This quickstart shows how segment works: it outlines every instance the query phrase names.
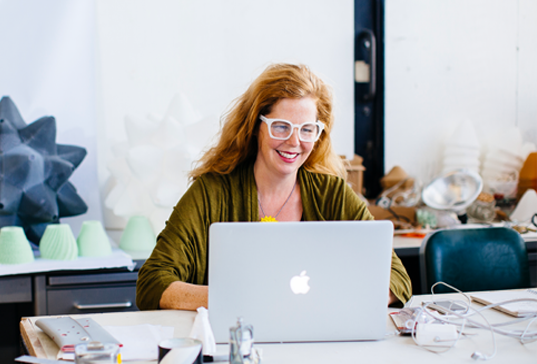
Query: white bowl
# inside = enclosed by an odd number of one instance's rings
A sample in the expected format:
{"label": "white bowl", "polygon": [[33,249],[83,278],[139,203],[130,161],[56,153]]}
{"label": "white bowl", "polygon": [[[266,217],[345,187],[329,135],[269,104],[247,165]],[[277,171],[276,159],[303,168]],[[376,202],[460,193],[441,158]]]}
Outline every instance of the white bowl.
{"label": "white bowl", "polygon": [[427,206],[440,210],[462,211],[468,207],[477,197],[483,188],[483,182],[480,176],[475,172],[466,169],[462,169],[447,173],[435,179],[424,188],[422,192],[422,199]]}

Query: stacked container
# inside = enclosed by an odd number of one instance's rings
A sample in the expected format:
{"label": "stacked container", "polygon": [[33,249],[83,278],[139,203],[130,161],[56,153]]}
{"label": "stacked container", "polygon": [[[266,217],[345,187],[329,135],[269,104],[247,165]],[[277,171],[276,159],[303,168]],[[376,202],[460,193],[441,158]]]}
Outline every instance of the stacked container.
{"label": "stacked container", "polygon": [[488,151],[485,154],[483,166],[481,173],[484,180],[484,190],[495,195],[497,199],[515,199],[517,192],[517,186],[519,178],[519,173],[530,150],[535,147],[528,143],[524,144],[519,128],[510,128],[489,141]]}
{"label": "stacked container", "polygon": [[446,142],[443,159],[443,168],[442,173],[443,175],[449,172],[460,169],[464,169],[479,173],[480,161],[480,144],[472,123],[468,121],[461,123],[452,135]]}

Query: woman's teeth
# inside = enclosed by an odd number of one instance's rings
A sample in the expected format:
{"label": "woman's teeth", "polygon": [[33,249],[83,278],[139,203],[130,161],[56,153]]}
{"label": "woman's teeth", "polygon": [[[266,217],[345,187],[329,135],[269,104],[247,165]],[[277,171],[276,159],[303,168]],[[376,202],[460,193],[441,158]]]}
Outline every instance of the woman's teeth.
{"label": "woman's teeth", "polygon": [[284,157],[284,158],[291,159],[296,158],[294,157],[298,156],[298,153],[289,153],[281,151],[277,151],[280,155]]}

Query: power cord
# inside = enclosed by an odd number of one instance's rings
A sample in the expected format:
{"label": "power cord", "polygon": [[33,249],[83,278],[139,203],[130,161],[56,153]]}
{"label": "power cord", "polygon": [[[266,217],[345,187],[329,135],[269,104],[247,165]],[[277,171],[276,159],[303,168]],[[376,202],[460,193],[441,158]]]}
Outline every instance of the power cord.
{"label": "power cord", "polygon": [[[529,331],[530,327],[537,319],[537,313],[532,315],[497,324],[491,324],[481,313],[494,307],[516,302],[531,301],[537,302],[537,299],[530,299],[526,298],[514,299],[488,305],[479,309],[475,309],[470,306],[471,302],[471,298],[465,293],[454,287],[444,282],[437,282],[431,288],[431,293],[433,297],[433,302],[424,303],[418,312],[414,316],[414,320],[411,324],[412,330],[411,335],[416,345],[432,352],[441,353],[451,350],[463,335],[468,335],[464,333],[465,327],[487,329],[491,334],[493,345],[492,353],[488,355],[478,351],[472,353],[471,358],[475,360],[488,360],[494,357],[497,351],[497,347],[495,337],[495,333],[515,338],[522,344],[537,341],[537,330]],[[452,340],[445,340],[435,337],[434,342],[450,341],[454,341],[447,349],[440,351],[431,349],[419,342],[416,335],[418,325],[428,324],[435,321],[444,324],[454,325],[460,327],[458,337]],[[449,300],[450,303],[448,307],[439,307],[435,304],[434,299],[435,295],[434,288],[440,284],[448,287],[452,289],[465,297],[467,302],[456,300]],[[530,320],[524,330],[503,330],[498,327],[505,326],[520,322]],[[463,312],[450,309],[455,305],[459,305],[465,308]],[[479,315],[485,324],[470,318],[475,315]],[[412,298],[405,306],[407,309],[411,304]],[[457,319],[462,320],[462,323],[452,319],[453,315]],[[441,316],[438,312],[440,309],[446,316]]]}

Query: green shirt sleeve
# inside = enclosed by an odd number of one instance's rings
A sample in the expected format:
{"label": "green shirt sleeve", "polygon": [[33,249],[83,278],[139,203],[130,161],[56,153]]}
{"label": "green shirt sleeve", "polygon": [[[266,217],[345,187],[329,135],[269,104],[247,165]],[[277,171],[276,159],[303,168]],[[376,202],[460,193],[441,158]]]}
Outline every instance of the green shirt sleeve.
{"label": "green shirt sleeve", "polygon": [[199,284],[206,284],[206,274],[200,268],[205,266],[207,255],[206,246],[209,202],[205,184],[200,178],[186,192],[175,207],[164,229],[158,236],[156,246],[150,256],[140,270],[138,276],[136,298],[138,308],[142,310],[159,308],[159,302],[163,292],[173,281],[181,281]]}

